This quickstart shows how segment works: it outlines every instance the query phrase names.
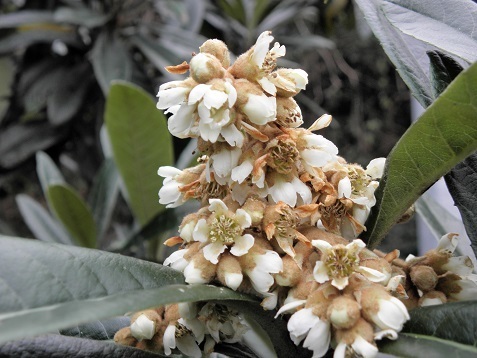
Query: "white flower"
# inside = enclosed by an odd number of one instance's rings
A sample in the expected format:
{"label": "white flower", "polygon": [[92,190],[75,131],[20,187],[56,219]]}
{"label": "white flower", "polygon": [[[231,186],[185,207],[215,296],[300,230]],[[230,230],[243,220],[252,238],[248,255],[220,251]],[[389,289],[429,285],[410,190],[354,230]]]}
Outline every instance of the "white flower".
{"label": "white flower", "polygon": [[313,272],[314,278],[319,284],[331,280],[331,284],[342,291],[348,284],[349,278],[354,272],[358,272],[362,274],[369,280],[373,282],[383,282],[389,277],[380,271],[359,265],[360,260],[358,255],[365,246],[364,241],[357,239],[346,245],[338,244],[334,246],[323,240],[313,240],[312,245],[319,249],[322,254],[320,260],[316,262]]}
{"label": "white flower", "polygon": [[280,95],[284,95],[293,96],[297,94],[300,90],[305,89],[308,82],[308,74],[304,70],[300,69],[289,69],[281,68],[267,76],[267,80],[277,87]]}
{"label": "white flower", "polygon": [[193,88],[189,95],[188,100],[188,105],[197,105],[197,111],[199,118],[199,132],[202,139],[215,143],[221,135],[230,145],[241,147],[243,143],[244,136],[237,128],[234,123],[234,116],[233,107],[237,99],[237,93],[233,85],[228,81],[216,80],[219,82],[213,85],[207,84],[200,84]]}
{"label": "white flower", "polygon": [[181,104],[183,105],[175,105],[170,107],[165,113],[170,113],[173,115],[168,118],[168,129],[170,133],[178,138],[197,137],[199,132],[198,123],[197,125],[198,116],[196,112],[196,105]]}
{"label": "white flower", "polygon": [[158,100],[156,107],[159,109],[167,109],[170,107],[184,103],[187,96],[191,89],[190,85],[184,81],[172,81],[164,84],[160,86],[157,94]]}
{"label": "white flower", "polygon": [[196,341],[196,338],[192,334],[192,330],[187,327],[185,322],[182,318],[178,320],[176,324],[170,324],[166,329],[164,333],[163,339],[164,351],[166,355],[171,355],[172,352],[171,349],[175,349],[177,347],[180,351],[186,355],[191,357],[198,358],[202,357],[201,351]]}
{"label": "white flower", "polygon": [[212,213],[208,219],[200,219],[195,227],[193,234],[194,240],[199,242],[208,243],[203,249],[204,257],[213,264],[217,264],[219,256],[230,246],[230,253],[235,256],[240,256],[245,255],[254,243],[254,237],[249,234],[243,234],[244,229],[250,227],[251,223],[250,215],[244,209],[237,209],[235,213],[231,212],[223,201],[219,199],[209,199],[209,209]]}
{"label": "white flower", "polygon": [[240,341],[244,333],[249,329],[244,320],[239,314],[238,312],[231,310],[225,306],[214,303],[206,303],[201,309],[199,313],[201,321],[203,321],[205,325],[207,333],[211,335],[215,342],[219,342],[222,341],[228,343],[234,343]]}
{"label": "white flower", "polygon": [[156,326],[155,322],[149,319],[145,314],[141,314],[134,322],[130,327],[131,333],[136,339],[140,341],[144,339],[151,340],[155,333]]}
{"label": "white flower", "polygon": [[[375,323],[378,327],[384,330],[392,330],[399,332],[402,328],[405,322],[410,319],[407,309],[401,301],[394,297],[391,296],[387,297],[382,297],[375,300],[362,300],[361,303],[366,311],[370,320]],[[373,307],[372,304],[377,305],[377,307]]]}
{"label": "white flower", "polygon": [[185,260],[183,256],[187,253],[188,249],[179,249],[181,250],[174,251],[169,257],[164,260],[164,265],[168,267],[168,265],[175,270],[183,272],[185,268],[189,265],[189,261]]}
{"label": "white flower", "polygon": [[210,181],[210,166],[215,174],[215,180],[221,185],[225,185],[230,178],[231,173],[234,168],[238,166],[238,162],[242,151],[238,148],[233,149],[231,150],[226,148],[211,155],[207,163],[206,170],[207,180]]}
{"label": "white flower", "polygon": [[252,123],[259,125],[263,125],[276,119],[277,111],[276,97],[270,97],[264,94],[259,95],[255,94],[248,94],[247,101],[242,108],[243,113],[245,114]]}
{"label": "white flower", "polygon": [[166,179],[163,180],[163,185],[159,191],[159,203],[163,205],[167,203],[166,208],[171,208],[179,206],[185,202],[183,195],[179,189],[181,184],[177,180],[183,173],[183,171],[173,167],[169,166],[163,166],[158,169],[158,174]]}
{"label": "white flower", "polygon": [[297,204],[297,196],[301,199],[299,203],[303,205],[310,204],[312,199],[312,194],[310,188],[299,179],[300,178],[295,177],[289,182],[286,177],[279,175],[274,175],[274,184],[268,188],[268,194],[274,203],[281,201],[293,207]]}
{"label": "white flower", "polygon": [[[360,167],[356,165],[346,165],[341,168],[347,171],[347,176],[340,180],[338,184],[338,198],[347,198],[354,202],[355,204],[364,206],[369,209],[375,205],[376,201],[374,193],[380,183],[374,180]],[[379,170],[372,169],[371,173],[376,174]]]}
{"label": "white flower", "polygon": [[327,322],[314,315],[311,308],[304,308],[293,314],[288,321],[287,327],[293,342],[297,345],[304,340],[303,346],[313,351],[313,357],[321,357],[325,355],[329,348],[330,341],[331,337],[330,324]]}
{"label": "white flower", "polygon": [[322,136],[311,133],[307,134],[304,134],[299,137],[297,144],[301,157],[305,163],[311,166],[316,167],[321,167],[330,162],[336,161],[337,159],[338,149],[335,144]]}
{"label": "white flower", "polygon": [[384,169],[386,158],[376,158],[370,161],[366,169],[366,174],[372,178],[374,179],[378,179],[382,177],[384,170]]}
{"label": "white flower", "polygon": [[264,294],[268,293],[270,287],[274,284],[274,279],[272,275],[281,272],[283,269],[283,264],[282,260],[276,251],[267,250],[262,254],[253,254],[254,267],[250,269],[246,269],[244,270],[247,275],[251,281],[252,285],[257,292]]}

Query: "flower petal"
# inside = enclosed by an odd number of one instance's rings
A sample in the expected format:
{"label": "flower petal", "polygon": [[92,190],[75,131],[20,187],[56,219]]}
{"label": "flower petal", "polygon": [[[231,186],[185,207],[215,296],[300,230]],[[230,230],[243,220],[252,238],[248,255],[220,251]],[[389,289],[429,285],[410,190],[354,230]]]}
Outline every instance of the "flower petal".
{"label": "flower petal", "polygon": [[234,219],[235,219],[242,229],[244,229],[250,227],[251,225],[252,220],[250,215],[243,209],[237,209],[235,215]]}
{"label": "flower petal", "polygon": [[253,236],[249,234],[245,234],[245,235],[235,238],[235,243],[231,249],[230,248],[230,253],[235,256],[242,256],[248,253],[249,249],[253,246],[254,242],[254,238]]}
{"label": "flower petal", "polygon": [[322,240],[312,240],[312,245],[317,248],[323,253],[325,253],[333,247],[331,244],[326,241]]}
{"label": "flower petal", "polygon": [[201,269],[195,267],[194,262],[190,262],[186,267],[184,270],[185,281],[190,284],[204,284],[209,282],[203,278],[202,271]]}
{"label": "flower petal", "polygon": [[234,181],[238,182],[240,184],[249,176],[253,169],[253,162],[250,160],[246,160],[238,166],[232,169],[231,175],[231,179]]}
{"label": "flower petal", "polygon": [[330,280],[325,264],[321,261],[316,261],[313,272],[314,279],[319,283],[323,283],[329,280]]}
{"label": "flower petal", "polygon": [[183,353],[188,356],[196,358],[200,358],[202,357],[202,353],[195,340],[191,335],[187,334],[186,335],[176,338],[177,348]]}
{"label": "flower petal", "polygon": [[319,317],[315,316],[312,312],[312,308],[305,308],[298,311],[291,316],[287,324],[287,328],[290,334],[290,337],[297,346],[306,336],[310,329],[316,325],[320,321]]}
{"label": "flower petal", "polygon": [[227,206],[222,200],[218,199],[209,199],[209,204],[208,210],[212,212],[215,212],[218,216],[226,214],[230,211],[229,210]]}
{"label": "flower petal", "polygon": [[224,251],[228,247],[220,242],[215,242],[207,245],[203,248],[203,254],[205,258],[213,264],[217,264],[218,262],[218,258]]}
{"label": "flower petal", "polygon": [[319,320],[310,330],[302,346],[313,351],[313,357],[321,357],[325,355],[329,348],[331,337],[330,327],[329,323],[321,320]]}
{"label": "flower petal", "polygon": [[362,337],[361,336],[357,336],[351,346],[354,352],[358,354],[360,357],[367,358],[373,358],[377,355],[378,351],[377,347],[367,341]]}
{"label": "flower petal", "polygon": [[228,144],[232,146],[242,147],[244,139],[244,135],[237,128],[234,124],[230,124],[230,125],[223,127],[222,126],[221,134]]}
{"label": "flower petal", "polygon": [[333,278],[332,282],[331,283],[332,285],[340,290],[342,290],[347,286],[349,282],[349,278],[347,277],[340,277],[338,278]]}
{"label": "flower petal", "polygon": [[197,223],[194,229],[192,234],[194,241],[205,242],[207,242],[209,238],[209,232],[210,230],[205,219],[200,219]]}
{"label": "flower petal", "polygon": [[176,344],[175,333],[176,329],[175,325],[170,324],[166,329],[163,336],[163,345],[164,351],[166,355],[170,355],[172,353],[171,350],[176,348]]}
{"label": "flower petal", "polygon": [[243,279],[243,274],[241,273],[233,273],[227,272],[223,275],[225,276],[225,280],[226,286],[230,288],[235,291],[240,285],[242,283]]}

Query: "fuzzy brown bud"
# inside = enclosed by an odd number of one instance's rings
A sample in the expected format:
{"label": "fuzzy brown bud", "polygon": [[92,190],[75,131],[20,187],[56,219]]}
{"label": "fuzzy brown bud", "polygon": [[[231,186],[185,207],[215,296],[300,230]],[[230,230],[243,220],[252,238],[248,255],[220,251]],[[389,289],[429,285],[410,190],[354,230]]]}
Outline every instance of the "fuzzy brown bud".
{"label": "fuzzy brown bud", "polygon": [[339,296],[332,301],[327,310],[327,316],[328,320],[332,323],[334,327],[339,328],[345,329],[350,328],[356,324],[358,320],[361,316],[360,309],[360,305],[356,301],[356,300],[349,296]]}
{"label": "fuzzy brown bud", "polygon": [[230,65],[230,57],[228,49],[226,45],[223,41],[216,39],[211,39],[206,41],[203,45],[199,47],[201,53],[207,53],[212,55],[216,57],[224,68],[228,68]]}
{"label": "fuzzy brown bud", "polygon": [[418,265],[420,266],[415,266],[410,269],[410,277],[412,281],[416,286],[420,290],[424,292],[430,291],[434,289],[438,281],[438,277],[434,270],[430,266]]}
{"label": "fuzzy brown bud", "polygon": [[223,78],[225,73],[223,68],[221,64],[218,59],[214,56],[206,53],[199,53],[192,58],[190,62],[190,70],[191,76],[196,82],[201,83],[206,83],[214,79],[219,78]]}

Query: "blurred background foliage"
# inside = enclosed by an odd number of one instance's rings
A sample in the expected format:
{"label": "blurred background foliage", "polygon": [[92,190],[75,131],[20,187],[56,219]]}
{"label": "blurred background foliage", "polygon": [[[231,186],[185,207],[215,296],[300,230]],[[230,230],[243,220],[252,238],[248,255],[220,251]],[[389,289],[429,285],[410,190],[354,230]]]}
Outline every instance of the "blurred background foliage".
{"label": "blurred background foliage", "polygon": [[[253,45],[258,35],[265,30],[272,30],[276,41],[287,46],[286,60],[279,62],[280,67],[302,67],[309,75],[308,89],[297,97],[307,125],[325,112],[334,115],[332,125],[321,133],[334,142],[348,161],[366,165],[373,157],[386,156],[410,123],[409,92],[351,0],[215,0],[127,0],[123,1],[67,0],[30,1],[10,0],[0,4],[0,233],[112,250],[159,260],[162,255],[158,239],[173,234],[183,213],[194,208],[186,207],[164,211],[157,201],[157,192],[162,181],[155,173],[159,165],[173,165],[175,160],[187,164],[192,158],[193,144],[167,136],[164,115],[155,109],[153,99],[160,84],[182,77],[166,73],[164,66],[178,64],[190,57],[207,38],[219,38],[226,42],[232,54],[239,55]],[[406,239],[403,255],[414,250],[414,226],[408,225],[393,233]],[[130,158],[121,150],[125,147],[134,149]],[[134,175],[127,168],[136,163]]]}

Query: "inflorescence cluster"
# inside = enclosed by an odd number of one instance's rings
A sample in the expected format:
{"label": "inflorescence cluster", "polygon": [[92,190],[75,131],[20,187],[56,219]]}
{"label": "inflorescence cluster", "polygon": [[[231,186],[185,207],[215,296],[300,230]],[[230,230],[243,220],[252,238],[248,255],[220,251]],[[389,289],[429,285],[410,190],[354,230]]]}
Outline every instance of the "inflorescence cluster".
{"label": "inflorescence cluster", "polygon": [[[261,34],[253,47],[231,64],[227,46],[220,40],[207,40],[189,62],[167,68],[172,73],[191,73],[187,80],[167,82],[159,87],[157,108],[169,113],[168,130],[178,138],[198,138],[197,148],[201,155],[196,166],[182,170],[171,167],[159,167],[158,174],[165,178],[159,193],[159,203],[175,208],[191,199],[198,199],[202,205],[198,211],[185,217],[179,228],[179,235],[166,241],[169,246],[180,244],[180,248],[169,256],[164,263],[184,273],[186,282],[193,284],[217,284],[262,297],[263,309],[275,309],[288,320],[290,339],[313,352],[313,357],[321,357],[333,346],[335,357],[363,356],[374,357],[378,351],[375,341],[384,337],[395,339],[409,317],[408,308],[471,298],[477,291],[472,262],[466,257],[453,257],[457,239],[453,234],[444,236],[436,249],[423,256],[401,260],[397,250],[387,254],[370,251],[358,237],[365,229],[364,223],[376,201],[374,195],[383,171],[385,158],[373,159],[366,168],[344,161],[334,144],[315,132],[330,125],[331,116],[323,115],[307,129],[299,128],[303,121],[300,109],[293,97],[307,86],[308,74],[300,69],[277,68],[277,59],[285,55],[285,47],[274,41],[269,31]],[[169,354],[176,349],[189,356],[197,357],[212,352],[217,342],[238,342],[248,327],[239,313],[219,304],[198,303],[172,305],[139,312],[132,316],[132,325],[119,331],[114,339],[119,343]]]}

